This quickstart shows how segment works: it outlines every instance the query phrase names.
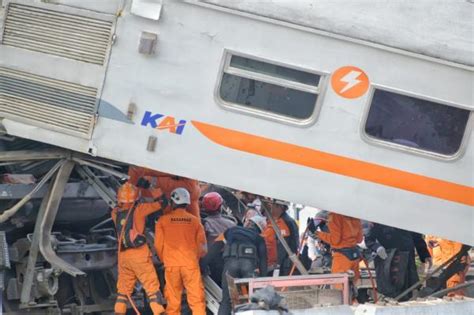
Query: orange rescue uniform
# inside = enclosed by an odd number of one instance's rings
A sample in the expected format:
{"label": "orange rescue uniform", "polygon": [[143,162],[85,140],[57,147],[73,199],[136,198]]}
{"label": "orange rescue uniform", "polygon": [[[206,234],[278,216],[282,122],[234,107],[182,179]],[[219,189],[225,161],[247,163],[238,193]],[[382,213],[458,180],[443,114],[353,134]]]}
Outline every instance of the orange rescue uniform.
{"label": "orange rescue uniform", "polygon": [[267,266],[269,270],[274,268],[277,264],[278,257],[277,252],[277,241],[275,233],[271,224],[267,224],[266,228],[265,229],[262,234],[263,239],[264,238],[267,250]]}
{"label": "orange rescue uniform", "polygon": [[362,242],[363,238],[363,231],[361,221],[358,219],[334,213],[330,213],[328,217],[328,226],[329,232],[318,232],[317,235],[322,241],[327,243],[331,246],[332,252],[332,273],[343,273],[351,270],[355,273],[354,280],[355,284],[360,278],[360,274],[359,265],[360,259],[351,260],[341,253],[333,250],[348,248],[352,248],[356,247],[358,243]]}
{"label": "orange rescue uniform", "polygon": [[181,314],[181,299],[183,288],[186,288],[188,303],[192,311],[193,315],[205,315],[205,303],[204,288],[202,282],[199,266],[199,259],[207,253],[207,244],[204,229],[198,218],[188,212],[183,208],[178,208],[162,216],[155,225],[155,246],[158,254],[165,267],[165,277],[166,281],[165,294],[168,303],[166,313],[170,315],[177,315]]}
{"label": "orange rescue uniform", "polygon": [[[151,257],[151,252],[147,244],[135,248],[130,248],[118,251],[118,271],[117,292],[118,296],[115,306],[115,314],[126,314],[128,300],[134,289],[136,280],[138,279],[143,286],[149,299],[150,305],[154,315],[161,314],[165,309],[158,303],[157,294],[160,289],[158,278]],[[160,210],[162,205],[158,202],[152,203],[142,203],[137,206],[134,213],[133,220],[135,230],[140,233],[144,232],[146,217],[152,213]],[[111,217],[116,225],[117,211],[129,211],[129,209],[124,209],[116,208],[112,210]]]}
{"label": "orange rescue uniform", "polygon": [[[278,248],[279,239],[276,237],[276,233],[271,223],[267,220],[267,225],[265,229],[262,234],[266,244],[267,252],[267,267],[273,267],[282,262],[277,261],[279,257]],[[285,221],[281,217],[274,220],[280,230],[282,236],[286,239],[291,236],[291,232]],[[281,252],[280,255],[284,255]]]}
{"label": "orange rescue uniform", "polygon": [[[429,241],[434,241],[438,244],[432,250],[433,264],[437,266],[441,265],[457,254],[462,249],[462,243],[452,241],[444,239],[431,236],[427,236],[427,240],[429,246]],[[466,276],[469,269],[470,263],[470,259],[469,255],[466,255],[461,258],[461,262],[466,264],[466,268],[463,270],[455,274],[447,280],[446,285],[447,288],[452,288],[456,286],[465,282]],[[465,295],[464,290],[463,289],[448,293],[449,296],[456,295]]]}
{"label": "orange rescue uniform", "polygon": [[[185,188],[190,193],[191,203],[188,207],[189,212],[199,218],[200,217],[199,198],[201,193],[199,181],[182,177],[174,176],[170,174],[141,167],[130,166],[128,174],[130,177],[129,181],[135,185],[140,177],[147,179],[153,185],[155,181],[155,188],[145,189],[141,189],[142,197],[151,197],[155,198],[162,194],[160,193],[153,193],[156,188],[160,188],[166,198],[170,199],[170,195],[173,190],[180,187]],[[170,207],[168,207],[164,210],[164,214],[170,212]]]}

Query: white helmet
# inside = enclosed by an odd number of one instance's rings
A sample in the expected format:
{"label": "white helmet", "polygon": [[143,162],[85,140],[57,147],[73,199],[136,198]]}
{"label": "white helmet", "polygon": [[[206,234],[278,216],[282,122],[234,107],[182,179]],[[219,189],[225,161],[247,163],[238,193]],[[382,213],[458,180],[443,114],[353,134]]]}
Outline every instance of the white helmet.
{"label": "white helmet", "polygon": [[263,232],[265,229],[267,225],[267,221],[266,220],[263,216],[259,215],[253,215],[249,220],[253,222],[257,225],[260,230],[260,232]]}
{"label": "white helmet", "polygon": [[171,193],[170,199],[177,205],[189,205],[190,203],[190,194],[185,188],[181,188],[181,187],[173,190]]}

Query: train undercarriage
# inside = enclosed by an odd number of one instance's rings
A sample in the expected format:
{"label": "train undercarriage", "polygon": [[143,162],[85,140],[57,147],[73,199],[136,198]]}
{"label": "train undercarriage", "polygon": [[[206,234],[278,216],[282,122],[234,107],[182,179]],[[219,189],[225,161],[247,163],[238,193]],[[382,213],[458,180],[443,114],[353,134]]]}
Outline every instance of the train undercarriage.
{"label": "train undercarriage", "polygon": [[[78,314],[95,313],[106,314],[113,311],[116,276],[116,235],[109,214],[109,209],[115,205],[115,192],[126,166],[115,164],[21,139],[6,138],[1,141],[1,162],[2,174],[0,204],[2,212],[0,216],[1,275],[0,284],[3,291],[3,311],[7,314]],[[136,296],[139,305],[140,296]]]}

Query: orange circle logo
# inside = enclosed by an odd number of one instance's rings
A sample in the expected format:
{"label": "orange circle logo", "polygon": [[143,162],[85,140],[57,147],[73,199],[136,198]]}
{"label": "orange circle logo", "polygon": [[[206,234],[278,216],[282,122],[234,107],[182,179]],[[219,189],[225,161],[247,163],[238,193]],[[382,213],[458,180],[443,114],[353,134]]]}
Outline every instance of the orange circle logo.
{"label": "orange circle logo", "polygon": [[369,79],[365,72],[358,67],[350,66],[345,66],[336,70],[333,74],[331,80],[331,84],[334,91],[340,96],[346,98],[352,99],[357,98],[363,95],[367,92],[369,85]]}

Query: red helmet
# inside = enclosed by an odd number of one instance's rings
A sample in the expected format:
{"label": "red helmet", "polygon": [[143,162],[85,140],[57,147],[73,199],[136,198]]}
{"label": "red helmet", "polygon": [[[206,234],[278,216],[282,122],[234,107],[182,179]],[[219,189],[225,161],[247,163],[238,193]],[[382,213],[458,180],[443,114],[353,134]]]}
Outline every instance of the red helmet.
{"label": "red helmet", "polygon": [[222,197],[219,193],[215,192],[211,192],[204,195],[202,201],[202,206],[204,211],[209,212],[215,212],[219,211],[223,202],[223,198]]}

